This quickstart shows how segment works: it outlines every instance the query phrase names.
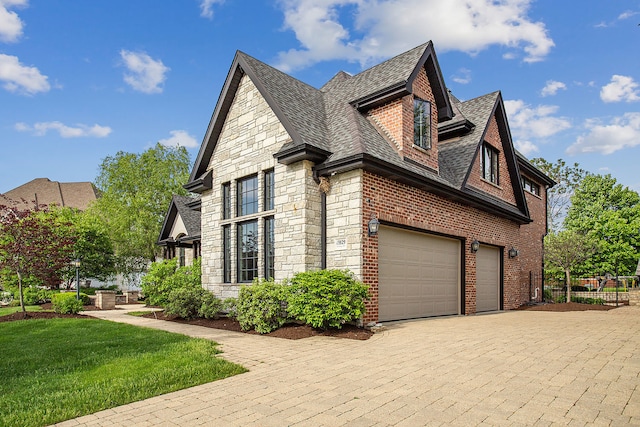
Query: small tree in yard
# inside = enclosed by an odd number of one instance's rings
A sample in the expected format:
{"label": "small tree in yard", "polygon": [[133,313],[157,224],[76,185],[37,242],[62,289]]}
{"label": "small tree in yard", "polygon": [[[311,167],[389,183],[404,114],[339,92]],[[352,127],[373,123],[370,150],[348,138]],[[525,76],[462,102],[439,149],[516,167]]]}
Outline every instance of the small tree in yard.
{"label": "small tree in yard", "polygon": [[597,244],[591,239],[585,235],[577,233],[573,231],[563,231],[555,234],[550,234],[545,237],[545,248],[544,253],[547,266],[560,268],[565,273],[565,277],[567,293],[567,302],[571,302],[571,281],[570,283],[571,270],[591,257],[595,252],[597,248]]}
{"label": "small tree in yard", "polygon": [[54,285],[60,283],[62,270],[71,261],[75,240],[70,224],[61,222],[46,209],[31,210],[20,210],[15,207],[2,205],[0,209],[0,269],[6,269],[17,275],[21,310],[26,313],[23,290],[23,278],[35,278],[41,283],[47,285]]}

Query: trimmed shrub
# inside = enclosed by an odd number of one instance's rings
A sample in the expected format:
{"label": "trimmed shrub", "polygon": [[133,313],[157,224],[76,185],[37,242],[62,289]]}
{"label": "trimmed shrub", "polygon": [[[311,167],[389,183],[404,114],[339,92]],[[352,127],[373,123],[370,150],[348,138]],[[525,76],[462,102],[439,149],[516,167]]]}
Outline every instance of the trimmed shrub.
{"label": "trimmed shrub", "polygon": [[169,301],[169,294],[171,290],[171,282],[169,278],[176,274],[177,266],[177,260],[174,259],[170,260],[164,260],[160,262],[154,262],[150,267],[148,272],[144,276],[141,281],[141,289],[145,296],[147,305],[164,307]]}
{"label": "trimmed shrub", "polygon": [[174,259],[153,263],[150,268],[148,273],[143,277],[141,285],[143,292],[145,296],[147,305],[166,307],[170,302],[170,295],[172,291],[180,288],[201,289],[201,267],[200,260],[194,260],[193,265],[177,268],[177,261]]}
{"label": "trimmed shrub", "polygon": [[76,300],[76,293],[58,293],[52,295],[51,300],[53,309],[56,313],[67,314],[77,314],[83,309],[83,305],[82,300]]}
{"label": "trimmed shrub", "polygon": [[214,319],[218,318],[223,308],[223,304],[222,301],[210,292],[203,289],[203,295],[202,293],[201,304],[198,313],[199,317],[210,319]]}
{"label": "trimmed shrub", "polygon": [[366,285],[356,280],[352,273],[346,270],[320,270],[316,271],[299,273],[291,279],[289,290],[287,310],[291,316],[308,324],[315,328],[325,328],[332,327],[341,328],[344,323],[361,318],[365,309],[364,300],[368,298],[368,289]]}
{"label": "trimmed shrub", "polygon": [[268,333],[280,327],[285,324],[287,319],[286,308],[286,290],[285,285],[276,284],[273,280],[255,279],[252,285],[241,287],[236,303],[236,318],[243,330],[255,329],[260,334]]}
{"label": "trimmed shrub", "polygon": [[205,289],[192,287],[180,287],[173,290],[169,293],[169,301],[164,308],[166,314],[175,315],[185,319],[189,319],[197,317],[202,304],[203,293],[207,291],[203,290]]}
{"label": "trimmed shrub", "polygon": [[230,298],[225,299],[222,303],[222,310],[226,313],[229,318],[233,318],[236,319],[237,317],[237,298],[230,297]]}

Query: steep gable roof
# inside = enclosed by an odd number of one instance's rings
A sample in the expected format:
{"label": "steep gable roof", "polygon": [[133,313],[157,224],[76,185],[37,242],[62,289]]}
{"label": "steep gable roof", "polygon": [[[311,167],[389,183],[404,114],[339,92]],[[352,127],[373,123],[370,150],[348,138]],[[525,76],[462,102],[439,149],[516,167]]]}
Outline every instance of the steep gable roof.
{"label": "steep gable roof", "polygon": [[174,195],[171,202],[167,213],[159,236],[158,243],[162,243],[171,240],[171,231],[179,215],[187,231],[186,240],[192,240],[195,238],[199,238],[201,234],[201,215],[198,209],[193,208],[201,198],[195,197]]}
{"label": "steep gable roof", "polygon": [[[207,169],[242,77],[248,76],[261,94],[291,138],[274,155],[280,163],[289,164],[302,160],[314,161],[316,173],[320,175],[361,168],[403,181],[454,200],[487,210],[495,210],[502,215],[519,222],[530,222],[523,191],[518,181],[518,168],[500,93],[496,92],[463,103],[451,95],[446,88],[432,43],[428,42],[353,76],[343,72],[337,74],[320,89],[316,89],[242,52],[237,52],[224,85],[188,182],[185,186],[189,191],[202,192],[212,186],[212,171]],[[384,134],[366,114],[369,109],[412,93],[414,81],[423,68],[427,74],[436,102],[440,132],[447,137],[458,136],[457,140],[449,140],[439,145],[439,173],[401,156]],[[465,183],[490,119],[495,114],[498,120],[501,137],[505,144],[509,169],[518,207],[465,187]]]}

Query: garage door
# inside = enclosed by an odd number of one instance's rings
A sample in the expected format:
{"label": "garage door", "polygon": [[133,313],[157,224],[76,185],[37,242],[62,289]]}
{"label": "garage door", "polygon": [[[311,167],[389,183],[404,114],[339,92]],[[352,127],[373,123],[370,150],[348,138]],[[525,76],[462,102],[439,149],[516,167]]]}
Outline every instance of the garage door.
{"label": "garage door", "polygon": [[476,312],[496,311],[500,309],[500,269],[501,249],[493,247],[481,245],[476,255],[476,276],[477,280],[476,299]]}
{"label": "garage door", "polygon": [[460,275],[460,244],[459,240],[438,237],[391,227],[380,227],[378,244],[379,252],[379,320],[384,321],[434,316],[459,314]]}

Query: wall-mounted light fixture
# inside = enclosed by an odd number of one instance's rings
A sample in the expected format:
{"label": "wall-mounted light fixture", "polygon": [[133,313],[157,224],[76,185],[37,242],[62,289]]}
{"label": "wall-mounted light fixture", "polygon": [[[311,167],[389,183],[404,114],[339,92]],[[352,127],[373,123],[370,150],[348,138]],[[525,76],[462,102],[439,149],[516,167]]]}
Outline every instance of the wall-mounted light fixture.
{"label": "wall-mounted light fixture", "polygon": [[375,214],[372,213],[370,221],[368,223],[368,236],[370,237],[378,234],[380,224],[378,219],[376,218]]}
{"label": "wall-mounted light fixture", "polygon": [[514,258],[518,256],[519,255],[519,251],[513,247],[508,251],[509,258]]}
{"label": "wall-mounted light fixture", "polygon": [[479,249],[480,245],[480,242],[476,239],[475,239],[471,242],[470,247],[470,249],[472,253],[476,253]]}

